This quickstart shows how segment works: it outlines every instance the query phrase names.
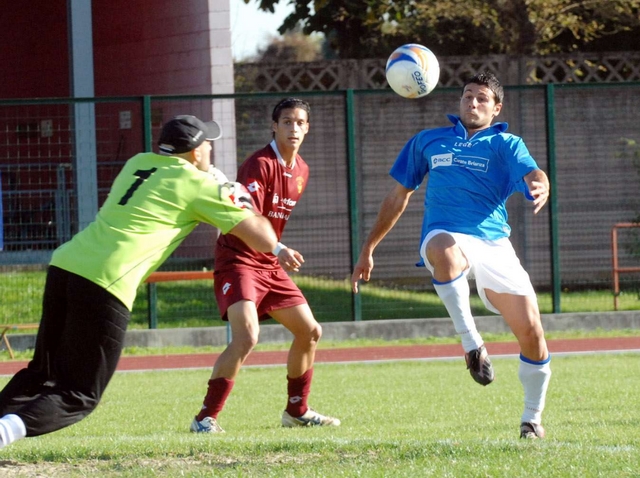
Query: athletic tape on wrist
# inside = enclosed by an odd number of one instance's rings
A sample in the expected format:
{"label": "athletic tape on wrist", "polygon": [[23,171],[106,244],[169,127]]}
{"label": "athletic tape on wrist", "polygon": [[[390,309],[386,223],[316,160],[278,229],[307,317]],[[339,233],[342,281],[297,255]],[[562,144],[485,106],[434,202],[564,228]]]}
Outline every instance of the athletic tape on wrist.
{"label": "athletic tape on wrist", "polygon": [[273,250],[272,253],[276,256],[278,256],[281,251],[287,247],[283,244],[279,242],[278,242],[276,246]]}

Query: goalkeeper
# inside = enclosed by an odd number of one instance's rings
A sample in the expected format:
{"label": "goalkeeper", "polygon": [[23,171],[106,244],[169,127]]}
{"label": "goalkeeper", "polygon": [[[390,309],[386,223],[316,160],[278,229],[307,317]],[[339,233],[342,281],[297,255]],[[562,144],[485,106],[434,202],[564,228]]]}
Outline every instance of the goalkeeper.
{"label": "goalkeeper", "polygon": [[48,269],[43,300],[43,309],[33,360],[10,380],[0,394],[0,448],[26,436],[31,437],[49,433],[78,422],[95,409],[118,364],[138,285],[167,259],[188,234],[202,221],[218,227],[222,232],[259,251],[270,251],[278,244],[275,232],[267,219],[244,207],[250,197],[233,184],[220,184],[209,172],[212,141],[222,136],[216,122],[205,123],[194,116],[177,116],[165,124],[159,139],[160,154],[140,153],[128,160],[114,182],[107,198],[93,222],[54,252]]}

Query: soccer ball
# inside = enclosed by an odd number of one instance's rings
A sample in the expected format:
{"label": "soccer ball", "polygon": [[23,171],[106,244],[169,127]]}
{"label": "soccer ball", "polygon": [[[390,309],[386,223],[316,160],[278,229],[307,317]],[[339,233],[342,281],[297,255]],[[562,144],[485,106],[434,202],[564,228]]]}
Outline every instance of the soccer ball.
{"label": "soccer ball", "polygon": [[440,70],[438,60],[431,50],[419,44],[406,44],[396,49],[390,56],[387,62],[385,72],[387,81],[392,89],[401,96],[407,98],[419,98],[428,95],[437,85],[439,78]]}

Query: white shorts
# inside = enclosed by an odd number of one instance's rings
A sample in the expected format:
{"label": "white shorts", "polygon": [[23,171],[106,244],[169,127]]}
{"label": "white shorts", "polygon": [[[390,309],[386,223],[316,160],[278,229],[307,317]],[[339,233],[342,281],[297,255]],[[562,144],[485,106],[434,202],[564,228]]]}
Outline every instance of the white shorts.
{"label": "white shorts", "polygon": [[486,296],[485,289],[489,289],[497,293],[507,293],[515,295],[535,297],[535,293],[528,274],[522,266],[511,243],[507,237],[496,240],[485,240],[474,236],[437,229],[428,233],[421,245],[420,254],[427,268],[433,273],[433,267],[427,259],[426,251],[429,240],[438,234],[444,233],[452,236],[469,263],[469,278],[475,278],[478,294],[487,308],[497,314],[501,313],[489,302]]}

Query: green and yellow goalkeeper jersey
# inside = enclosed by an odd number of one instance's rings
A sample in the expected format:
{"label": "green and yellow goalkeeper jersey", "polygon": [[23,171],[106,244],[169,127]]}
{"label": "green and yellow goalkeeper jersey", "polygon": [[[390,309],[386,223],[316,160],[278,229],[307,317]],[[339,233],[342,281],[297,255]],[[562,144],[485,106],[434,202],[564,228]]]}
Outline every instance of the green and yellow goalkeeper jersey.
{"label": "green and yellow goalkeeper jersey", "polygon": [[219,184],[210,174],[200,171],[190,163],[178,157],[164,156],[153,153],[141,153],[130,159],[116,178],[108,196],[93,222],[54,252],[50,264],[81,276],[103,287],[119,299],[131,310],[139,284],[168,258],[177,247],[200,222],[208,223],[220,229],[223,234],[228,232],[241,221],[254,214],[250,211],[237,207],[220,189]]}

